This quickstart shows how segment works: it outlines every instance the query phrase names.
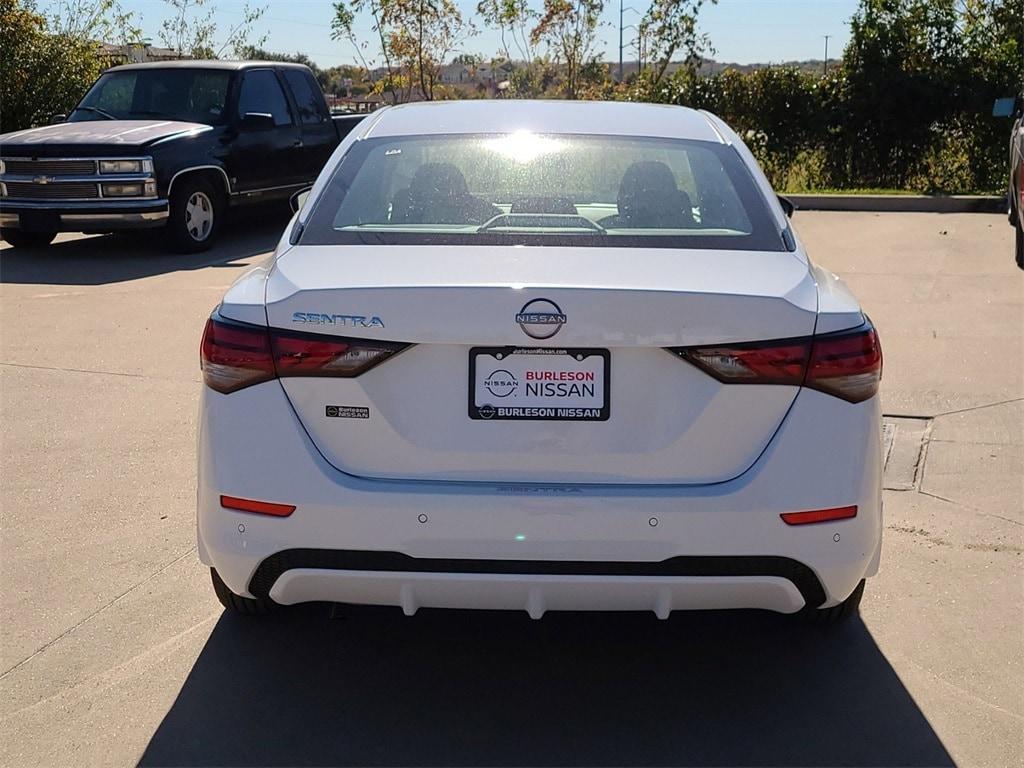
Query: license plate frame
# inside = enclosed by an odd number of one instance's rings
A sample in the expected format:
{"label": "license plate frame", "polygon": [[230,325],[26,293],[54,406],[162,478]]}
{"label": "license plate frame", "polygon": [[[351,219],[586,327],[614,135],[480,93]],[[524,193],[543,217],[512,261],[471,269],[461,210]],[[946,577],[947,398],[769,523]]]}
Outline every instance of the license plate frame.
{"label": "license plate frame", "polygon": [[[470,419],[476,421],[556,421],[579,422],[607,421],[610,417],[610,350],[598,348],[554,348],[508,347],[474,347],[469,350],[468,413]],[[572,358],[578,370],[585,370],[584,364],[596,357],[600,360],[600,369],[603,380],[600,407],[544,405],[512,405],[512,400],[506,403],[496,402],[479,402],[477,384],[478,358],[492,356],[496,365],[511,357],[522,356],[522,361],[534,356],[550,361]],[[508,413],[520,408],[520,413]],[[491,397],[496,401],[500,401],[500,397]],[[516,388],[520,385],[517,379]]]}

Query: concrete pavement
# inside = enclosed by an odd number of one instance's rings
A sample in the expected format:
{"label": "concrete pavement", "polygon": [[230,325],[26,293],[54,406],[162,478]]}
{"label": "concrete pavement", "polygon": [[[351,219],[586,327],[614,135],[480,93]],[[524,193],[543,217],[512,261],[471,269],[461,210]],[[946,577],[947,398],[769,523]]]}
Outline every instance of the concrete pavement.
{"label": "concrete pavement", "polygon": [[0,765],[209,765],[350,764],[1022,765],[1024,760],[1024,277],[1012,262],[1012,230],[1000,215],[799,213],[793,223],[816,259],[847,279],[880,330],[885,354],[884,407],[892,416],[890,466],[886,490],[886,537],[881,574],[868,583],[861,619],[832,634],[795,629],[777,617],[751,613],[676,615],[666,624],[647,616],[558,616],[532,623],[525,615],[371,612],[331,621],[318,608],[304,608],[256,625],[222,613],[194,550],[194,445],[198,339],[207,314],[229,282],[273,247],[284,219],[260,215],[235,223],[228,244],[200,257],[169,256],[138,238],[64,236],[46,252],[0,250],[0,565],[6,586],[0,598]]}

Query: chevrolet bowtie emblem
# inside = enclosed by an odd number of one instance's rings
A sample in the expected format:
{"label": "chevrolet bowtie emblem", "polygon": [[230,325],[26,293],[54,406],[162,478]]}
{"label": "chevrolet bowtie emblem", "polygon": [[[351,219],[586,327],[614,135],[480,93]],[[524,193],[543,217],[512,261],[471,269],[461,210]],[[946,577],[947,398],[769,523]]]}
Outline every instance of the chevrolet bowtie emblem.
{"label": "chevrolet bowtie emblem", "polygon": [[56,179],[54,177],[42,176],[38,176],[33,179],[33,182],[36,184],[45,185],[50,183]]}

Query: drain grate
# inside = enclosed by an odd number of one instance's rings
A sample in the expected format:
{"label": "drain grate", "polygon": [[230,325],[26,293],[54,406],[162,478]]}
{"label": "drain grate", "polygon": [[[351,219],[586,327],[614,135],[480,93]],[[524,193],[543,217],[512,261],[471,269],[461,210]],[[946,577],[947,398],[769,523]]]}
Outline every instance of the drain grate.
{"label": "drain grate", "polygon": [[884,462],[883,489],[902,491],[915,489],[917,484],[924,461],[926,447],[931,428],[931,419],[925,417],[884,416],[882,433]]}

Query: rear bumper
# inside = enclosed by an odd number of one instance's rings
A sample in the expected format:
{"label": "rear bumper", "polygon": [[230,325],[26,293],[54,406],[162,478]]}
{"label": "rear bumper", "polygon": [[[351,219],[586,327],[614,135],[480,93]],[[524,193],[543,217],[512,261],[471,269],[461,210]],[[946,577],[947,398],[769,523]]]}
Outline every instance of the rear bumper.
{"label": "rear bumper", "polygon": [[[224,396],[204,388],[200,417],[198,515],[199,554],[237,594],[266,597],[285,604],[317,600],[396,605],[409,612],[421,607],[525,609],[535,616],[547,610],[651,610],[658,614],[688,608],[762,608],[787,613],[807,606],[824,608],[845,599],[862,579],[877,571],[881,537],[881,447],[878,397],[855,406],[814,391],[802,391],[769,447],[748,472],[733,481],[707,486],[641,486],[457,483],[367,480],[339,472],[323,459],[299,424],[278,382],[272,381]],[[814,525],[786,526],[780,513],[857,504],[856,518]],[[296,505],[293,515],[279,519],[221,508],[220,494]]]}
{"label": "rear bumper", "polygon": [[167,200],[159,199],[150,201],[111,201],[72,203],[12,201],[0,203],[0,227],[41,231],[61,231],[80,232],[103,231],[157,227],[163,225],[169,217],[169,205]]}
{"label": "rear bumper", "polygon": [[538,619],[548,610],[651,611],[664,620],[675,610],[760,608],[783,613],[797,613],[806,603],[794,583],[780,577],[660,577],[516,575],[448,573],[401,573],[293,569],[285,572],[275,582],[268,595],[277,603],[290,604],[313,600],[396,606],[411,616],[421,607],[505,610],[525,610],[531,618]]}

